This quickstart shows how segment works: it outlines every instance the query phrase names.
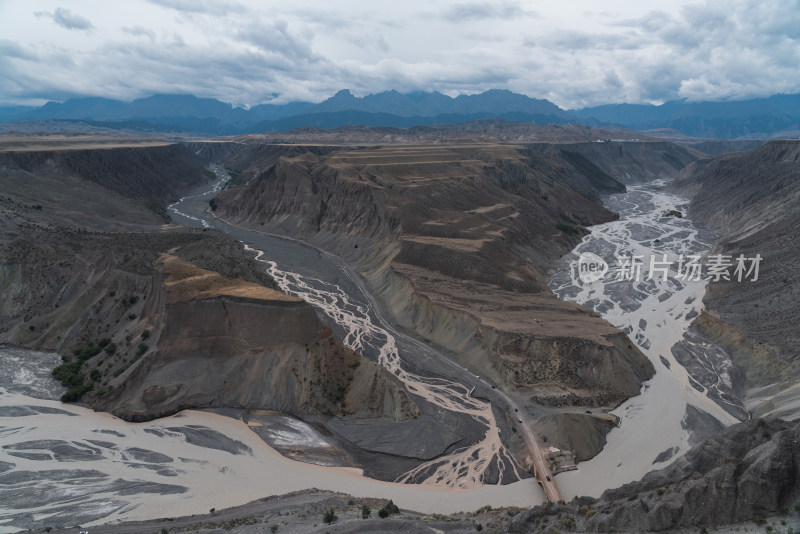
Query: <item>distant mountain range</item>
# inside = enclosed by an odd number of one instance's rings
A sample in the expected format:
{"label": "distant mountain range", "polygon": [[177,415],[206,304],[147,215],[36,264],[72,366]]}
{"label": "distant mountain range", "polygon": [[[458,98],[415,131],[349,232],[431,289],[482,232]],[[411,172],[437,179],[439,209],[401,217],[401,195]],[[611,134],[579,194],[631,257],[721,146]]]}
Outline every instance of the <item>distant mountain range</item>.
{"label": "distant mountain range", "polygon": [[437,92],[418,92],[403,94],[393,90],[357,98],[347,89],[320,103],[296,102],[281,105],[263,104],[244,109],[214,99],[183,95],[161,94],[128,102],[97,97],[73,98],[62,103],[50,102],[38,108],[6,106],[0,108],[0,122],[55,120],[80,121],[113,128],[153,131],[169,131],[216,135],[227,135],[285,131],[305,126],[326,129],[351,125],[404,127],[463,122],[481,119],[494,118],[538,124],[560,124],[577,123],[595,127],[617,126],[642,130],[673,129],[687,136],[728,138],[768,138],[778,133],[800,130],[800,95],[777,95],[767,98],[725,102],[697,102],[675,101],[661,105],[613,104],[574,110],[565,110],[546,100],[532,98],[506,90],[490,90],[479,94],[450,97]]}

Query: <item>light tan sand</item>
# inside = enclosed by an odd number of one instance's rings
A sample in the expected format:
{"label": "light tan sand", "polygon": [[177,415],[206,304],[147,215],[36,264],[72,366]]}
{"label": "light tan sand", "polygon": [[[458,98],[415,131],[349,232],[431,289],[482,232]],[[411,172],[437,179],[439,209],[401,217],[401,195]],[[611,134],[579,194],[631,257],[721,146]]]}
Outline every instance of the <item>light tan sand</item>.
{"label": "light tan sand", "polygon": [[163,254],[159,259],[163,273],[168,275],[165,285],[169,293],[168,303],[185,302],[191,300],[200,300],[226,296],[242,297],[260,300],[273,301],[302,302],[297,298],[261,285],[238,279],[228,279],[214,272],[202,269],[182,260],[171,254]]}

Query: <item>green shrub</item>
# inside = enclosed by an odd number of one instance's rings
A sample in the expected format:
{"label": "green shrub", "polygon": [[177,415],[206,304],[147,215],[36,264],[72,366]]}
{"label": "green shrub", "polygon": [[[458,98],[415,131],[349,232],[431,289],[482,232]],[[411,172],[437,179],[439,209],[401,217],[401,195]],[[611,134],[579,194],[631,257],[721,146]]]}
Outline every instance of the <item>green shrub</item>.
{"label": "green shrub", "polygon": [[73,354],[77,357],[78,360],[82,362],[87,360],[95,356],[101,352],[103,348],[99,345],[95,345],[91,340],[85,347],[81,348],[77,348],[73,350]]}
{"label": "green shrub", "polygon": [[213,198],[209,200],[209,205],[212,211],[216,211],[217,207],[216,199],[214,198]]}
{"label": "green shrub", "polygon": [[132,320],[136,319],[137,315],[133,313],[129,313],[128,315],[128,319],[131,320]]}
{"label": "green shrub", "polygon": [[61,396],[61,402],[73,402],[79,400],[84,394],[92,389],[92,384],[83,384],[71,388]]}
{"label": "green shrub", "polygon": [[576,524],[575,520],[571,516],[567,516],[560,519],[559,522],[562,526],[566,528],[571,530],[575,528]]}
{"label": "green shrub", "polygon": [[83,381],[83,375],[79,371],[83,363],[82,361],[76,361],[74,362],[66,363],[58,366],[53,369],[51,374],[55,379],[60,381],[63,385],[67,387],[80,385]]}
{"label": "green shrub", "polygon": [[131,363],[126,363],[115,370],[112,374],[115,378],[121,374],[130,367]]}
{"label": "green shrub", "polygon": [[141,334],[141,338],[143,339],[147,339],[150,335],[150,333],[151,333],[149,329],[145,329]]}
{"label": "green shrub", "polygon": [[389,513],[385,508],[381,508],[378,513],[379,517],[384,519],[388,517]]}
{"label": "green shrub", "polygon": [[100,370],[96,368],[91,370],[90,374],[90,378],[91,380],[96,382],[100,380],[101,379],[101,375]]}
{"label": "green shrub", "polygon": [[144,343],[139,343],[139,344],[137,348],[136,355],[138,357],[144,354],[148,350],[148,346]]}
{"label": "green shrub", "polygon": [[327,524],[331,524],[337,521],[338,517],[334,509],[330,507],[323,515],[323,522]]}
{"label": "green shrub", "polygon": [[370,517],[371,515],[371,509],[368,505],[363,505],[361,511],[362,519],[366,519]]}

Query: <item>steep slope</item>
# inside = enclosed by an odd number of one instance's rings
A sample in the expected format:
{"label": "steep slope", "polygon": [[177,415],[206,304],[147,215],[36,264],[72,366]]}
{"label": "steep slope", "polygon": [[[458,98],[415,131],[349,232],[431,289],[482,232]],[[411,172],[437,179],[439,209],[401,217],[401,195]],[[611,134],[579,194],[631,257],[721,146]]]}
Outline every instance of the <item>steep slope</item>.
{"label": "steep slope", "polygon": [[399,382],[378,366],[341,345],[319,321],[311,307],[303,301],[254,283],[225,278],[216,273],[196,267],[169,253],[159,259],[167,293],[162,326],[155,352],[149,355],[110,393],[93,400],[93,405],[128,420],[141,421],[172,414],[184,408],[209,407],[229,407],[276,410],[287,413],[389,418],[403,420],[418,416],[419,411]]}
{"label": "steep slope", "polygon": [[579,498],[567,505],[534,508],[519,514],[510,523],[508,532],[536,532],[554,525],[575,532],[655,532],[685,528],[702,529],[754,520],[763,524],[763,517],[787,512],[796,503],[800,493],[800,425],[773,419],[759,419],[738,424],[726,429],[693,448],[665,469],[648,473],[642,480],[605,492],[599,499]]}
{"label": "steep slope", "polygon": [[[558,301],[542,281],[551,263],[572,247],[587,226],[614,216],[567,185],[581,172],[575,166],[524,152],[524,147],[472,144],[393,147],[365,150],[342,149],[320,157],[310,153],[282,160],[242,188],[225,191],[217,197],[218,213],[259,227],[306,238],[341,255],[358,269],[394,322],[447,349],[478,374],[536,396],[538,403],[612,405],[638,392],[641,382],[653,374],[649,362],[620,332],[582,308]],[[608,176],[598,181],[589,180],[594,195],[623,187]]]}
{"label": "steep slope", "polygon": [[167,204],[178,199],[188,189],[210,179],[213,175],[203,167],[187,148],[179,144],[138,148],[119,148],[59,150],[49,151],[17,151],[0,153],[0,168],[7,172],[18,171],[63,181],[70,179],[96,184],[128,199],[133,200],[149,209],[163,218],[167,218],[165,209]]}
{"label": "steep slope", "polygon": [[[563,155],[573,159],[580,156],[617,180],[625,184],[639,183],[659,179],[675,179],[683,168],[703,155],[695,150],[670,142],[629,142],[607,141],[598,143],[576,143],[561,147]],[[541,150],[543,146],[536,146]]]}
{"label": "steep slope", "polygon": [[[59,375],[70,384],[69,400],[80,398],[98,408],[117,411],[123,417],[139,420],[161,416],[187,407],[228,406],[281,409],[287,412],[406,419],[420,413],[396,379],[331,338],[309,305],[273,291],[273,282],[240,244],[220,233],[163,225],[163,219],[141,205],[147,199],[163,209],[167,200],[207,175],[185,146],[144,148],[0,153],[0,211],[5,222],[0,229],[0,342],[62,353],[66,362]],[[189,290],[170,300],[157,259],[173,250],[173,272],[188,271]],[[195,371],[164,375],[184,364]],[[208,372],[199,373],[198,360],[210,366]],[[198,285],[213,280],[206,293]],[[168,376],[155,384],[139,385]],[[300,377],[293,386],[291,376]]]}
{"label": "steep slope", "polygon": [[[748,152],[732,154],[701,161],[687,168],[674,186],[693,196],[691,215],[718,228],[722,234],[711,253],[731,257],[730,280],[721,280],[710,283],[705,299],[708,311],[697,319],[698,325],[706,334],[726,348],[745,371],[751,408],[758,414],[773,413],[794,418],[800,416],[800,406],[796,393],[800,376],[800,353],[797,348],[800,341],[796,327],[800,311],[800,281],[796,264],[800,255],[800,244],[796,238],[796,230],[800,221],[800,141],[774,141]],[[753,281],[753,273],[739,281],[734,269],[740,255],[749,258],[761,257],[757,281]],[[747,260],[746,267],[751,268],[752,262]]]}

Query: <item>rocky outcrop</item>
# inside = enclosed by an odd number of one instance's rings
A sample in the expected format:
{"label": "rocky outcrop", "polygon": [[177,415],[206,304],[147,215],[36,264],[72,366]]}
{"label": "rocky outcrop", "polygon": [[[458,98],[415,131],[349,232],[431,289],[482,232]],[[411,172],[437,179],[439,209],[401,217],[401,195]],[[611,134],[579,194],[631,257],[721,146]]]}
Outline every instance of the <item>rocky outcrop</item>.
{"label": "rocky outcrop", "polygon": [[576,405],[594,407],[615,406],[640,392],[642,382],[652,377],[654,373],[653,367],[643,362],[641,352],[634,348],[623,333],[607,334],[596,341],[576,334],[571,337],[521,335],[505,331],[498,331],[491,354],[497,366],[503,374],[506,383],[523,388],[533,385],[538,391],[531,396],[536,403],[548,406]]}
{"label": "rocky outcrop", "polygon": [[777,514],[782,509],[791,509],[800,495],[800,425],[774,419],[757,419],[732,426],[691,449],[667,468],[649,473],[642,480],[605,492],[599,499],[577,498],[568,505],[537,507],[521,513],[511,521],[508,532],[534,532],[555,524],[576,532],[654,532],[683,528],[701,528],[739,523]]}
{"label": "rocky outcrop", "polygon": [[534,433],[543,440],[544,444],[549,447],[554,447],[563,451],[573,451],[575,460],[581,462],[591,459],[603,449],[606,443],[606,434],[618,425],[618,418],[614,415],[579,413],[555,413],[536,418],[532,426]]}
{"label": "rocky outcrop", "polygon": [[223,278],[215,273],[198,268],[174,256],[166,255],[161,260],[167,294],[164,312],[164,322],[155,351],[142,360],[111,393],[95,399],[93,405],[127,420],[142,421],[173,414],[181,409],[203,407],[232,407],[248,409],[269,409],[286,413],[388,418],[402,420],[419,416],[419,411],[399,381],[377,366],[339,343],[320,322],[310,305],[303,301],[257,284]]}

